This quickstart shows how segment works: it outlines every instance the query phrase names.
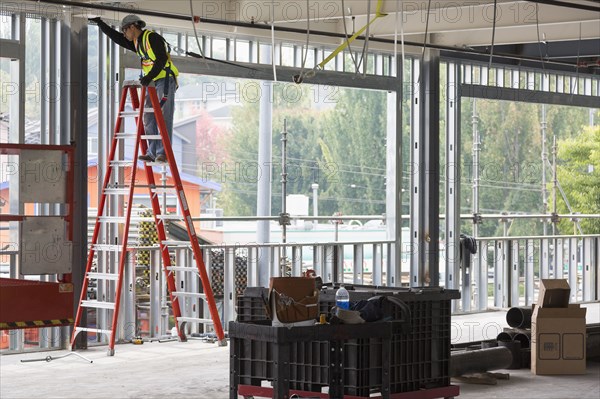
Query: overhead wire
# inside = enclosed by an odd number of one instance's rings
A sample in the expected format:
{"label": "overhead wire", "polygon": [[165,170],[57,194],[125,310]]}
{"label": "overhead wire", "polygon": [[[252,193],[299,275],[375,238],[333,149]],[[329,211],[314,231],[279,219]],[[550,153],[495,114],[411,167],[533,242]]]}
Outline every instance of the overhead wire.
{"label": "overhead wire", "polygon": [[575,90],[579,91],[579,70],[580,54],[580,50],[582,38],[582,26],[580,21],[579,28],[579,39],[577,48],[576,69],[575,83],[571,88],[571,98],[575,95]]}
{"label": "overhead wire", "polygon": [[395,22],[394,27],[394,42],[393,46],[394,58],[394,62],[397,68],[398,62],[398,54],[397,50],[398,38],[398,16],[399,16],[398,12],[399,0],[396,0]]}
{"label": "overhead wire", "polygon": [[276,56],[275,49],[275,13],[275,4],[274,0],[272,0],[271,3],[271,52],[273,75],[273,79],[276,83],[277,82],[276,59],[275,54]]}
{"label": "overhead wire", "polygon": [[347,42],[348,51],[354,66],[355,66],[355,71],[357,67],[357,63],[355,58],[351,47],[351,43],[349,39],[346,23],[345,6],[345,2],[346,1],[342,0],[342,17],[344,29],[344,33],[346,44]]}
{"label": "overhead wire", "polygon": [[310,28],[310,7],[309,0],[306,1],[307,7],[307,23],[306,44],[306,49],[305,49],[302,61],[301,70],[299,76],[304,76],[305,70],[305,66],[309,50]]}
{"label": "overhead wire", "polygon": [[540,55],[540,59],[544,75],[548,76],[547,75],[545,68],[544,57],[543,57],[541,45],[542,43],[540,39],[539,22],[538,5],[536,2],[535,7],[536,28],[537,33],[538,47]]}
{"label": "overhead wire", "polygon": [[[424,38],[423,43],[423,47],[420,62],[420,67],[423,65],[425,52],[427,45],[427,38],[429,25],[429,21],[431,5],[431,0],[428,0],[428,5],[427,10],[426,21]],[[421,74],[419,72],[419,77],[416,83],[420,83],[421,78]]]}
{"label": "overhead wire", "polygon": [[[401,72],[403,72],[406,59],[405,58],[405,50],[404,31],[404,19],[402,16],[400,23],[401,46],[402,59]],[[397,15],[398,13],[398,6],[397,8]]]}
{"label": "overhead wire", "polygon": [[488,66],[488,78],[486,83],[489,83],[489,74],[491,70],[492,66],[492,62],[494,50],[495,39],[496,27],[497,5],[497,0],[494,0],[493,8],[493,14],[492,33],[491,44],[489,61]]}
{"label": "overhead wire", "polygon": [[195,18],[193,8],[192,0],[189,1],[190,7],[190,17],[196,42],[202,59],[205,65],[206,69],[209,69],[208,64],[199,39],[195,21]]}
{"label": "overhead wire", "polygon": [[[361,65],[363,66],[363,71],[362,76],[364,77],[366,76],[367,64],[368,60],[364,62],[365,54],[367,54],[368,59],[368,49],[370,30],[370,24],[367,24],[365,35],[365,39],[363,44],[363,48],[360,60],[356,66],[355,74],[358,74],[360,69]],[[367,21],[370,21],[371,0],[368,0],[367,5]]]}

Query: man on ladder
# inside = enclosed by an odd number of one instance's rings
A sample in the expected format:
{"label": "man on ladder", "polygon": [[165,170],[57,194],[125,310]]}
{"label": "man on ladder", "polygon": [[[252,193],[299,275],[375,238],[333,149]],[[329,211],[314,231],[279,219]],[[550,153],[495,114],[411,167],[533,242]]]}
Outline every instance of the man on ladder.
{"label": "man on ladder", "polygon": [[[154,80],[170,141],[172,137],[175,92],[177,88],[177,77],[179,73],[173,63],[169,54],[170,49],[164,38],[154,31],[144,29],[147,24],[136,15],[130,14],[123,18],[121,25],[121,32],[113,29],[98,17],[89,19],[97,24],[101,31],[117,44],[140,55],[143,74],[139,80],[142,85],[147,86]],[[138,156],[140,160],[148,162],[166,162],[165,150],[161,140],[149,140],[146,154]],[[157,124],[153,113],[145,113],[143,121],[146,135],[159,135]],[[146,96],[145,108],[151,108],[150,97]]]}
{"label": "man on ladder", "polygon": [[[186,341],[185,323],[212,325],[220,346],[227,344],[204,260],[173,151],[169,144],[172,127],[174,96],[178,71],[173,65],[167,51],[168,46],[161,36],[151,31],[143,30],[145,22],[135,15],[127,15],[121,24],[122,35],[97,18],[91,19],[113,40],[120,45],[136,52],[141,58],[144,75],[139,81],[124,81],[118,113],[110,147],[101,195],[99,199],[96,221],[90,245],[79,305],[74,324],[71,345],[74,349],[78,332],[91,332],[108,335],[109,356],[114,355],[114,347],[117,336],[125,331],[118,325],[124,281],[130,252],[135,246],[130,243],[129,235],[136,182],[137,160],[167,162],[171,177],[171,183],[160,186],[156,184],[152,165],[148,163],[144,167],[149,195],[158,237],[158,244],[175,324],[180,340]],[[88,326],[84,316],[89,309],[105,309],[112,312],[112,322],[109,329]],[[167,239],[165,223],[168,219],[181,221],[187,230],[187,240],[176,241]],[[161,208],[158,198],[158,193],[172,192],[178,199],[178,214],[166,215]],[[186,290],[186,284],[176,284],[176,273],[196,273],[202,284],[202,291]],[[99,272],[93,256],[99,251],[115,253],[119,263],[112,263]],[[192,303],[205,301],[211,318],[199,317],[198,311],[188,309],[188,314],[182,314],[181,300]],[[182,264],[173,264],[170,250],[174,246],[191,249],[194,266],[189,265],[182,256],[174,261],[182,260]],[[101,226],[118,229],[122,242],[106,243],[99,240]],[[88,285],[92,280],[106,288],[107,295],[88,298]],[[122,201],[126,206],[118,217],[108,214],[106,203],[114,200]],[[119,185],[111,184],[114,172],[121,173],[124,167],[131,167],[131,172]],[[131,160],[122,159],[126,140],[135,139],[133,156]],[[124,118],[135,118],[136,133],[123,132]],[[130,104],[134,111],[125,111],[126,104]],[[138,151],[146,154],[138,156]]]}

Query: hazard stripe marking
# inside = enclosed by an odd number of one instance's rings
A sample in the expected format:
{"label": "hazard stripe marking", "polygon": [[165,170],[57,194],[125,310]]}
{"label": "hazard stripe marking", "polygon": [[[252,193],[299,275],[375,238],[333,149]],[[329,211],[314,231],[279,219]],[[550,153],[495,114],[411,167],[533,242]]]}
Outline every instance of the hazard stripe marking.
{"label": "hazard stripe marking", "polygon": [[74,324],[74,318],[70,318],[68,319],[62,319],[42,320],[28,321],[6,322],[0,322],[0,329],[23,328],[30,327],[34,328],[41,327],[49,327],[62,325],[69,324]]}

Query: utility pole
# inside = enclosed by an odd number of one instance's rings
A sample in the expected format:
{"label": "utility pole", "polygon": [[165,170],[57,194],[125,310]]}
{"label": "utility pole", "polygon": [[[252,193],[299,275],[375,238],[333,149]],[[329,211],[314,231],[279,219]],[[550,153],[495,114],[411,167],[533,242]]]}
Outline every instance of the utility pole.
{"label": "utility pole", "polygon": [[[541,108],[541,123],[542,145],[542,188],[543,214],[548,214],[548,201],[547,178],[546,167],[548,160],[548,156],[546,146],[546,130],[547,126],[546,115],[546,105],[542,103]],[[547,234],[547,220],[543,218],[542,222],[543,226],[543,235],[546,236]],[[554,199],[554,206],[556,205],[555,198]],[[554,226],[553,228],[553,235],[554,233]]]}
{"label": "utility pole", "polygon": [[478,119],[476,107],[476,100],[474,97],[473,102],[472,119],[473,141],[473,173],[472,200],[472,212],[474,217],[473,222],[473,235],[476,239],[479,234],[478,230],[479,216],[479,185],[480,179],[479,172],[480,140],[478,129]]}

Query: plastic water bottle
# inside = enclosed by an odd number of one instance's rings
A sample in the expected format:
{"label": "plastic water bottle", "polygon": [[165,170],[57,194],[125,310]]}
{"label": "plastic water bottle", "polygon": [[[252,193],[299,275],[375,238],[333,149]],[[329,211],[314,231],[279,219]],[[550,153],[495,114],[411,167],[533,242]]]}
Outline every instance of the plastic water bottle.
{"label": "plastic water bottle", "polygon": [[339,289],[337,291],[335,297],[336,302],[336,306],[340,309],[350,310],[350,299],[349,292],[345,289],[343,285],[341,285]]}

